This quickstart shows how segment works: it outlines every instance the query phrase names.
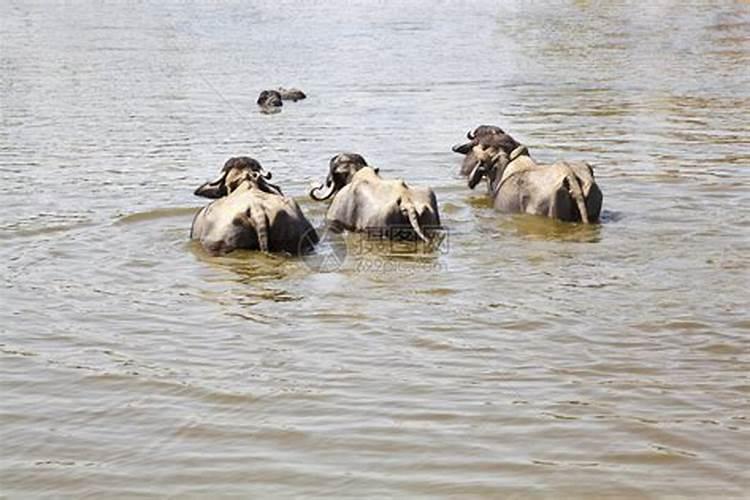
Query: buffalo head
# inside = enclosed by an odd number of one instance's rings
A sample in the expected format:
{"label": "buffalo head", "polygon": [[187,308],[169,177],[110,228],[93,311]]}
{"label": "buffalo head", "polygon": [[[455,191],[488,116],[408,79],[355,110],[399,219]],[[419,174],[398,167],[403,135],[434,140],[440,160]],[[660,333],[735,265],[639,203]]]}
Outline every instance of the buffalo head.
{"label": "buffalo head", "polygon": [[524,146],[515,141],[512,137],[506,134],[494,134],[496,135],[482,137],[472,149],[471,152],[477,162],[475,167],[471,171],[468,176],[468,185],[470,189],[474,189],[479,182],[486,176],[492,183],[495,179],[500,177],[508,164],[523,154],[528,156],[528,149]]}
{"label": "buffalo head", "polygon": [[267,113],[271,113],[280,111],[283,104],[282,100],[282,96],[277,90],[263,90],[260,94],[256,102],[261,107],[261,111]]}
{"label": "buffalo head", "polygon": [[453,151],[465,155],[469,153],[473,147],[477,145],[480,140],[484,137],[495,135],[502,135],[506,133],[499,127],[491,125],[480,125],[472,131],[471,130],[467,132],[466,136],[469,141],[468,143],[454,145],[452,148]]}
{"label": "buffalo head", "polygon": [[226,161],[221,171],[221,175],[216,180],[205,183],[196,189],[194,193],[196,195],[214,199],[226,196],[239,186],[243,181],[249,178],[252,180],[262,179],[263,184],[274,189],[280,193],[280,189],[277,186],[263,182],[272,178],[272,174],[265,171],[258,161],[250,157],[243,156],[239,157],[233,157]]}
{"label": "buffalo head", "polygon": [[[361,155],[354,153],[341,153],[331,158],[329,165],[329,173],[324,184],[312,189],[309,194],[311,198],[317,201],[322,201],[329,198],[350,182],[353,176],[362,168],[369,165]],[[321,195],[316,194],[325,188],[326,191]]]}

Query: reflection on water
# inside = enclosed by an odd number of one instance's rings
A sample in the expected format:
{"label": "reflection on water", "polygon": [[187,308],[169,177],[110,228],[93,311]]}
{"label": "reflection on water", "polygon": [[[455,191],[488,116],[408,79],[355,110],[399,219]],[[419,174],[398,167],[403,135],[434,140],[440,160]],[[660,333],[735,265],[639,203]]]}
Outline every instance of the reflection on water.
{"label": "reflection on water", "polygon": [[230,271],[238,275],[241,282],[249,284],[258,281],[283,279],[288,273],[289,261],[285,256],[252,251],[240,250],[224,255],[217,256],[207,253],[199,242],[193,241],[186,245],[197,259],[197,260],[218,269]]}
{"label": "reflection on water", "polygon": [[569,241],[585,243],[598,243],[601,239],[601,226],[597,224],[585,224],[569,223],[536,216],[522,214],[498,218],[501,228],[508,232],[512,232],[524,238],[532,239]]}
{"label": "reflection on water", "polygon": [[[481,2],[473,5],[416,1],[407,4],[303,3],[127,5],[0,3],[0,176],[3,182],[0,365],[0,491],[7,496],[151,496],[352,497],[664,496],[741,497],[750,492],[748,399],[747,284],[750,280],[748,110],[750,106],[750,5],[745,2]],[[325,273],[305,259],[246,252],[211,257],[188,238],[192,216],[202,202],[191,193],[232,155],[250,155],[261,161],[318,227],[327,207],[305,197],[311,183],[319,182],[331,156],[342,151],[360,152],[386,176],[435,189],[447,234],[445,244],[430,251],[346,235],[346,261]],[[494,212],[482,186],[471,192],[456,174],[461,160],[449,148],[482,122],[506,128],[544,164],[562,159],[592,162],[605,198],[601,224],[589,226]],[[257,93],[276,85],[299,85],[309,98],[272,116],[257,112]]]}

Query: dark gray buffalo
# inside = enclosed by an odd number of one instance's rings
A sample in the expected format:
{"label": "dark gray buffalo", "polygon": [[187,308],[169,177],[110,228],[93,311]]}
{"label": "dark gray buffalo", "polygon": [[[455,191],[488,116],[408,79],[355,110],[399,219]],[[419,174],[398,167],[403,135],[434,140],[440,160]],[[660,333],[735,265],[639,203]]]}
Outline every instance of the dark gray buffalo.
{"label": "dark gray buffalo", "polygon": [[303,91],[295,88],[286,88],[280,87],[275,90],[263,90],[260,94],[256,102],[261,109],[261,113],[270,114],[277,113],[281,111],[283,105],[283,101],[290,101],[295,102],[306,98],[307,97]]}
{"label": "dark gray buffalo", "polygon": [[[506,135],[504,131],[499,127],[492,125],[480,125],[473,131],[468,131],[466,136],[469,141],[461,144],[454,145],[452,149],[454,152],[465,155],[459,174],[463,176],[468,176],[477,164],[477,159],[473,151],[473,147],[477,145],[482,139],[497,135]],[[516,143],[514,148],[521,144]]]}
{"label": "dark gray buffalo", "polygon": [[281,93],[275,90],[263,90],[260,94],[256,102],[260,108],[262,113],[271,114],[280,112],[283,105]]}

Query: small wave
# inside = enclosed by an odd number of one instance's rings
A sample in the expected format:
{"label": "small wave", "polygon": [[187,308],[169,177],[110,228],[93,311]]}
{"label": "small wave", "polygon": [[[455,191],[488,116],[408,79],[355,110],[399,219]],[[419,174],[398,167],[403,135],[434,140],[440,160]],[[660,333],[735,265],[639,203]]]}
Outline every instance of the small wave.
{"label": "small wave", "polygon": [[170,208],[160,208],[147,211],[133,213],[121,216],[115,221],[115,224],[129,224],[149,221],[158,219],[176,217],[181,217],[194,214],[200,207],[172,207]]}
{"label": "small wave", "polygon": [[0,240],[9,240],[19,238],[25,238],[38,236],[62,232],[71,231],[77,229],[94,225],[92,222],[87,221],[73,224],[61,224],[35,228],[23,229],[18,229],[11,232],[4,233],[0,233]]}

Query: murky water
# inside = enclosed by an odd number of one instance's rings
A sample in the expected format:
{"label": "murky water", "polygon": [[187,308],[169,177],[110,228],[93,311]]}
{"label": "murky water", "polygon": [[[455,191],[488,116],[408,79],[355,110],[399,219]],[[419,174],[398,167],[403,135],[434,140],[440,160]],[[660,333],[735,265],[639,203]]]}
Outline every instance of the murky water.
{"label": "murky water", "polygon": [[[742,496],[750,494],[750,289],[750,4],[739,2],[517,2],[305,3],[136,5],[7,1],[0,4],[0,241],[3,282],[0,313],[0,496],[250,495],[255,497],[418,496]],[[288,193],[296,193],[309,218],[320,224],[326,208],[305,198],[310,183],[324,178],[329,157],[343,149],[360,152],[386,176],[434,187],[450,237],[439,253],[403,256],[397,248],[351,257],[337,272],[315,272],[296,259],[240,252],[214,259],[186,241],[192,215],[203,202],[191,193],[231,155],[246,154],[261,160]],[[605,196],[603,225],[586,227],[496,213],[455,174],[461,159],[449,147],[480,122],[504,126],[541,160],[582,159],[592,162]],[[279,85],[300,85],[310,97],[272,116],[258,114],[254,101],[261,88]]]}

